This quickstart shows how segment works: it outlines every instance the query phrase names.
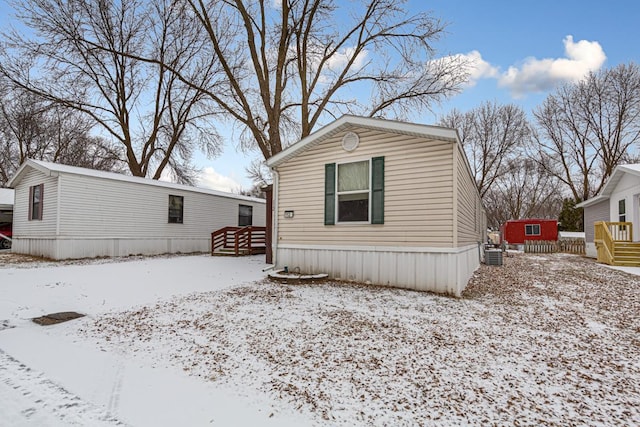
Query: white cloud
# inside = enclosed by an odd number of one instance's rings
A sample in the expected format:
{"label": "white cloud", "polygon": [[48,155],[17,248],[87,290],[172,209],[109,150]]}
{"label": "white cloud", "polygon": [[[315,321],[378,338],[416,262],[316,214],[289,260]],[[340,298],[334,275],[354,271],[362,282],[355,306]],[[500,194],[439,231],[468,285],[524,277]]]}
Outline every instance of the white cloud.
{"label": "white cloud", "polygon": [[[336,70],[340,71],[353,57],[355,53],[355,47],[348,47],[340,50],[330,57],[327,61],[327,68],[334,71]],[[352,70],[357,70],[364,66],[367,59],[368,54],[366,50],[362,50],[356,57],[352,66]]]}
{"label": "white cloud", "polygon": [[[235,192],[243,187],[243,186],[232,177],[226,176],[219,173],[212,167],[205,167],[200,173],[195,184],[196,187],[205,188],[227,192]],[[170,172],[165,168],[161,174],[159,180],[166,182],[175,182]]]}
{"label": "white cloud", "polygon": [[549,58],[543,59],[527,58],[520,67],[512,66],[498,78],[498,86],[508,88],[514,97],[520,97],[527,93],[534,92],[541,92],[553,89],[558,84],[578,81],[590,72],[598,70],[605,62],[606,56],[600,44],[595,41],[581,40],[575,43],[572,36],[568,35],[563,41],[565,48],[565,58]]}
{"label": "white cloud", "polygon": [[231,177],[223,175],[217,172],[211,167],[207,167],[202,170],[198,180],[198,186],[211,189],[228,192],[232,192],[236,191],[242,187],[241,184],[236,181]]}
{"label": "white cloud", "polygon": [[447,57],[443,59],[454,64],[463,64],[468,74],[468,79],[465,87],[472,87],[476,85],[477,81],[483,78],[497,78],[499,73],[499,69],[483,59],[481,53],[475,50],[465,54],[458,54]]}

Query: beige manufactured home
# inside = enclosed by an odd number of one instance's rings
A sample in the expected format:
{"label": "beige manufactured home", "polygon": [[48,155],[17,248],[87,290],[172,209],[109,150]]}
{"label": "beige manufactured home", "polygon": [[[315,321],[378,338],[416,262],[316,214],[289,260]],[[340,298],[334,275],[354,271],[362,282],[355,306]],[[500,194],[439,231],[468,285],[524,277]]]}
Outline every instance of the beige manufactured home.
{"label": "beige manufactured home", "polygon": [[480,247],[486,231],[486,216],[467,160],[455,130],[446,128],[352,116],[344,116],[267,160],[274,174],[274,199],[273,260],[278,268],[286,267],[310,273],[328,273],[334,278],[451,294],[459,297],[480,261]]}
{"label": "beige manufactured home", "polygon": [[170,253],[209,252],[211,245],[211,233],[221,227],[243,225],[265,226],[265,200],[212,190],[40,161],[26,160],[8,184],[15,189],[15,202],[13,220],[13,252],[59,259],[140,254],[148,255]]}

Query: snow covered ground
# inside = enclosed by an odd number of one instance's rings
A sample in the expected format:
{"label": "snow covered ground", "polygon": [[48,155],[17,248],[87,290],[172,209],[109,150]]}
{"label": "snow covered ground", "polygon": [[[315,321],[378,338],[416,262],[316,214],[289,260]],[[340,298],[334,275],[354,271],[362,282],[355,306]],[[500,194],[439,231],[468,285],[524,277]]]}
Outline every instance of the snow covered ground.
{"label": "snow covered ground", "polygon": [[[114,262],[105,260],[66,265],[51,263],[0,264],[0,425],[128,425],[317,426],[422,425],[640,425],[640,278],[613,270],[574,255],[510,255],[502,267],[481,266],[461,299],[395,289],[339,283],[281,285],[264,281],[262,258],[163,257]],[[48,327],[35,326],[29,319],[51,312],[72,310],[87,313],[87,317]]]}
{"label": "snow covered ground", "polygon": [[[106,314],[143,306],[194,292],[213,291],[263,278],[263,257],[239,258],[223,258],[207,256],[162,257],[118,260],[102,260],[63,262],[18,262],[21,258],[3,253],[0,257],[0,426],[86,426],[121,425],[144,426],[259,425],[304,425],[305,419],[293,413],[281,415],[267,412],[273,404],[270,397],[261,392],[217,384],[191,376],[180,367],[158,363],[159,357],[172,351],[172,344],[149,354],[139,354],[134,348],[107,349],[80,335],[77,330],[98,321]],[[43,327],[30,322],[32,318],[59,311],[78,311],[88,316],[66,323]],[[279,404],[280,412],[286,411],[286,405]]]}

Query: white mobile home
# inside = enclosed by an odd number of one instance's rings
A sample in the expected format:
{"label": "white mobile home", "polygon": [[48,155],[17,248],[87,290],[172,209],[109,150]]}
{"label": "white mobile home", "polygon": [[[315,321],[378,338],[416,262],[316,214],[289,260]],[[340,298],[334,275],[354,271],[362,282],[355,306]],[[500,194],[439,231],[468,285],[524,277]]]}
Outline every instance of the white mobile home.
{"label": "white mobile home", "polygon": [[595,257],[601,262],[616,265],[640,266],[640,164],[618,165],[598,195],[575,206],[584,208],[584,224],[587,256]]}
{"label": "white mobile home", "polygon": [[145,254],[209,252],[212,232],[226,226],[248,225],[265,226],[265,200],[148,179],[27,159],[8,183],[16,190],[13,221],[13,252],[58,259]]}
{"label": "white mobile home", "polygon": [[7,249],[11,247],[11,237],[12,223],[14,199],[14,190],[12,189],[0,188],[0,249]]}
{"label": "white mobile home", "polygon": [[330,277],[412,289],[460,295],[480,261],[480,247],[486,228],[486,216],[467,160],[455,130],[446,128],[351,116],[344,116],[267,160],[274,174],[274,219],[273,242],[274,263],[279,267],[297,268],[308,273],[328,273]]}

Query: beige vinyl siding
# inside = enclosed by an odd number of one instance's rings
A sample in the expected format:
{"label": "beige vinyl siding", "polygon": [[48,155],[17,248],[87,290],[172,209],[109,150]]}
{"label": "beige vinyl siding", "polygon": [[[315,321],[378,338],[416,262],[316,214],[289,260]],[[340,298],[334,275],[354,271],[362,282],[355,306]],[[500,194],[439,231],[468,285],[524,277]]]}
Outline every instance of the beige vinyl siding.
{"label": "beige vinyl siding", "polygon": [[[97,237],[120,238],[147,238],[170,237],[200,238],[209,237],[211,232],[226,226],[237,226],[239,209],[240,204],[253,206],[253,225],[263,226],[265,222],[265,204],[183,190],[173,189],[137,183],[70,174],[62,174],[60,178],[61,192],[64,196],[60,204],[60,237],[81,236],[86,238]],[[168,223],[168,195],[184,196],[183,224]]]}
{"label": "beige vinyl siding", "polygon": [[[351,153],[341,149],[342,132],[300,154],[277,168],[279,174],[278,209],[278,244],[361,245],[433,247],[451,247],[453,243],[453,143],[391,133],[355,128],[360,140],[358,148]],[[340,224],[324,226],[324,182],[325,164],[366,160],[379,156],[385,156],[384,211],[384,224],[377,225],[361,224],[354,225]],[[295,211],[294,218],[284,218],[283,214],[286,209]]]}
{"label": "beige vinyl siding", "polygon": [[584,208],[584,222],[585,242],[594,242],[595,232],[594,223],[600,221],[610,221],[610,200],[608,199]]}
{"label": "beige vinyl siding", "polygon": [[[13,219],[13,231],[14,237],[28,237],[37,236],[47,238],[55,236],[56,231],[58,193],[58,182],[56,177],[50,177],[36,170],[30,169],[25,175],[15,189],[15,199]],[[43,183],[43,209],[42,220],[29,220],[29,188]]]}
{"label": "beige vinyl siding", "polygon": [[461,247],[477,243],[482,240],[482,235],[483,219],[484,213],[476,187],[474,180],[470,175],[461,147],[457,159],[457,166],[458,182],[457,195],[458,199],[457,204],[457,247]]}

